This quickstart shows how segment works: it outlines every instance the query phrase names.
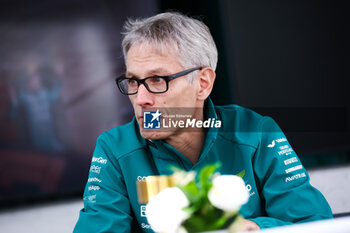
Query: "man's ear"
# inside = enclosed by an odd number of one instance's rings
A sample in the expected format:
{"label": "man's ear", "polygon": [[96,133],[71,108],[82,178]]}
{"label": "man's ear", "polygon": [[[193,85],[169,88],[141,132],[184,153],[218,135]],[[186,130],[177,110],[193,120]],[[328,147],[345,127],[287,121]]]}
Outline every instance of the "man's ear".
{"label": "man's ear", "polygon": [[210,94],[212,90],[216,75],[214,70],[212,68],[208,67],[205,67],[200,70],[198,75],[199,85],[200,85],[198,90],[197,97],[199,100],[203,100],[204,101]]}

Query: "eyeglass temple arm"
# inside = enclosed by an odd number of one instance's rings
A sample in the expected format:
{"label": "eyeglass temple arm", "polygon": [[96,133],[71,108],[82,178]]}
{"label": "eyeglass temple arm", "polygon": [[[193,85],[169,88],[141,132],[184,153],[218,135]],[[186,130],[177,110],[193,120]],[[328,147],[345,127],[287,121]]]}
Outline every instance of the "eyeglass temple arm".
{"label": "eyeglass temple arm", "polygon": [[190,73],[196,70],[200,70],[203,68],[201,67],[194,67],[196,68],[192,68],[178,73],[168,76],[166,76],[168,80],[171,80],[176,78],[179,77],[186,75],[189,73]]}

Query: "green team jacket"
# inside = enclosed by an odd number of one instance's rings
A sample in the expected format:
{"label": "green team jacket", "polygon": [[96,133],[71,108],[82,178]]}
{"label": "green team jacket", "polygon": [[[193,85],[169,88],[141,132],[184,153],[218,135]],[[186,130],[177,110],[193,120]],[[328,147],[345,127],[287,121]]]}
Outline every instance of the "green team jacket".
{"label": "green team jacket", "polygon": [[194,165],[183,155],[174,148],[162,141],[148,141],[140,136],[138,125],[135,119],[125,125],[119,126],[101,134],[98,139],[92,160],[89,175],[84,194],[84,207],[80,212],[79,218],[74,230],[75,233],[122,232],[153,232],[148,223],[145,214],[145,205],[140,205],[137,198],[136,181],[141,180],[150,175],[171,174],[169,167],[173,165],[188,170],[198,170],[205,165],[221,161],[222,165],[219,169],[220,174],[237,174],[245,169],[244,181],[250,194],[249,202],[241,207],[241,214],[246,218],[255,222],[262,228],[267,228],[301,222],[332,218],[331,209],[322,194],[309,184],[309,176],[281,130],[271,118],[262,116],[248,109],[236,105],[222,106],[213,106],[210,98],[205,105],[210,107],[206,111],[206,116],[221,120],[222,124],[219,130],[211,129],[207,132],[205,141],[198,162]]}

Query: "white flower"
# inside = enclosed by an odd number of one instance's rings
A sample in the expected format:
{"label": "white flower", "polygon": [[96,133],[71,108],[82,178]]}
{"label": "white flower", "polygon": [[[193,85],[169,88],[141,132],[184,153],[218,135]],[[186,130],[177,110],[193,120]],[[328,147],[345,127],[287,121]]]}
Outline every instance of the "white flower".
{"label": "white flower", "polygon": [[238,211],[242,205],[247,202],[249,197],[249,193],[245,186],[245,184],[242,178],[238,176],[232,175],[222,175],[213,177],[213,187],[209,191],[208,198],[212,205],[216,207],[225,211],[231,212]]}
{"label": "white flower", "polygon": [[195,171],[188,171],[190,172],[183,171],[180,171],[176,172],[172,175],[174,180],[176,184],[182,186],[186,186],[187,184],[195,179],[196,173]]}
{"label": "white flower", "polygon": [[151,226],[153,230],[157,232],[168,233],[175,233],[179,228],[181,224],[188,216],[182,209],[185,207],[189,206],[189,202],[187,198],[183,192],[179,188],[175,187],[170,187],[172,188],[167,188],[158,193],[156,196],[152,197],[147,205],[146,210],[146,214],[148,222]]}

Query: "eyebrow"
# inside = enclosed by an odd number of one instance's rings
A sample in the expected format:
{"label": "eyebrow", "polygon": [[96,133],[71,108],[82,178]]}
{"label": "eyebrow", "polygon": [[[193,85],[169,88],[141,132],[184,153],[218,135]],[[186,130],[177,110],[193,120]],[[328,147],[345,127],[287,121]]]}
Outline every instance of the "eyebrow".
{"label": "eyebrow", "polygon": [[[165,76],[170,75],[168,70],[160,67],[160,68],[153,69],[149,71],[146,73],[146,77],[144,78],[156,75],[161,76]],[[134,74],[131,72],[127,71],[125,74],[126,77],[132,77],[139,78],[139,76]]]}

